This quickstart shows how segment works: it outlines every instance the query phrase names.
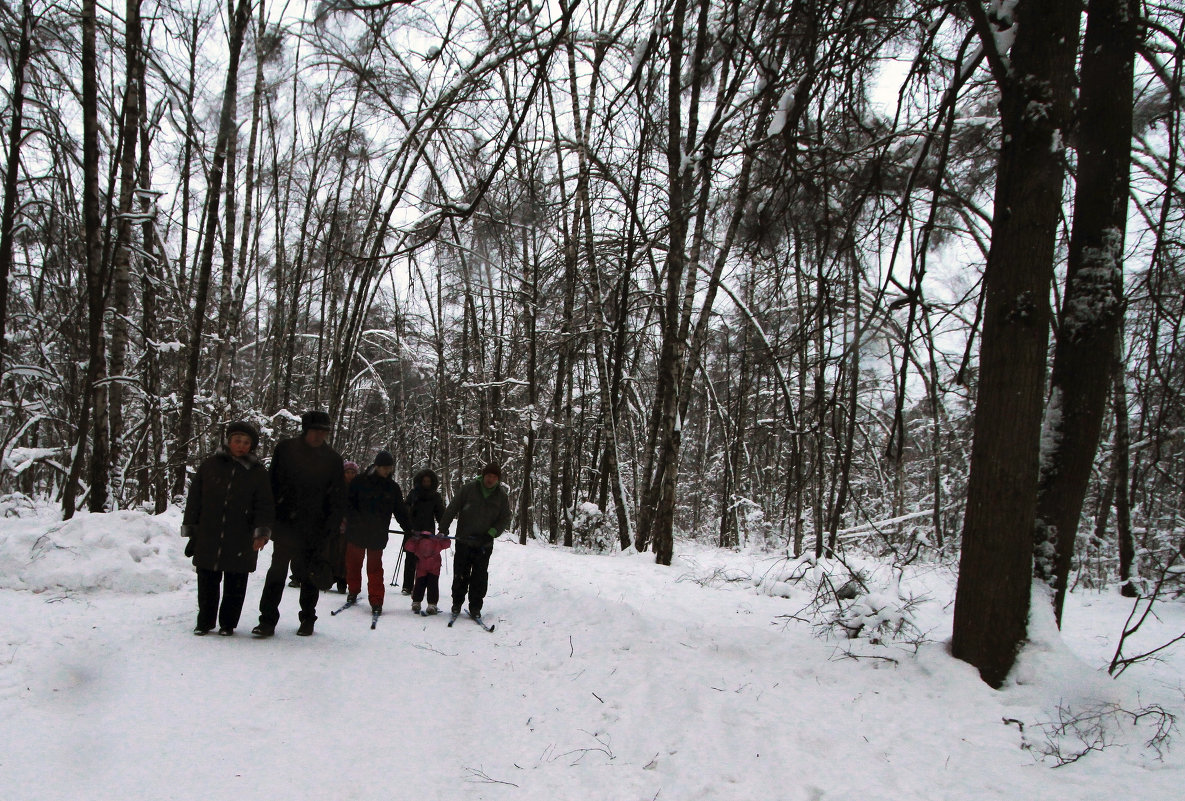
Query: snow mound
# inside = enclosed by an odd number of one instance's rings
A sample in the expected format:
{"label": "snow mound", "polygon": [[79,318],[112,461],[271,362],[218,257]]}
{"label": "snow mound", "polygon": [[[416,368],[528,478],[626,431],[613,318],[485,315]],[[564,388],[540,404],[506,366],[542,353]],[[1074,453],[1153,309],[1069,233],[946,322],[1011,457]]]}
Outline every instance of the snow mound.
{"label": "snow mound", "polygon": [[0,543],[0,588],[34,591],[90,592],[100,590],[133,593],[160,593],[179,589],[192,579],[193,569],[184,554],[184,540],[178,536],[180,517],[178,510],[172,510],[156,517],[139,511],[122,511],[103,514],[80,514],[68,521],[62,521],[45,514],[29,519],[7,521]]}

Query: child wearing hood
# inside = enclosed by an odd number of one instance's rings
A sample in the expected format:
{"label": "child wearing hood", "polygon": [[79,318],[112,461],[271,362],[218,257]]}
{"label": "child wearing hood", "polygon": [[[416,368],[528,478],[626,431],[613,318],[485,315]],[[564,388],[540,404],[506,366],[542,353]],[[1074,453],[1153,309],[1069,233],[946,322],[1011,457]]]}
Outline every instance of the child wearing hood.
{"label": "child wearing hood", "polygon": [[[412,594],[412,612],[424,615],[433,615],[438,613],[439,590],[439,577],[442,566],[442,552],[451,546],[449,537],[435,535],[428,529],[409,536],[404,546],[409,558],[415,557],[415,576]],[[425,610],[421,611],[421,604],[426,595],[428,604]]]}
{"label": "child wearing hood", "polygon": [[[437,475],[433,470],[426,468],[416,473],[412,481],[412,487],[407,496],[412,528],[408,532],[434,532],[444,512],[443,500],[438,490],[439,480]],[[411,534],[406,534],[403,541],[403,547],[406,554],[404,573],[402,579],[402,595],[411,595],[418,577],[417,568],[417,556],[414,550],[407,547]]]}

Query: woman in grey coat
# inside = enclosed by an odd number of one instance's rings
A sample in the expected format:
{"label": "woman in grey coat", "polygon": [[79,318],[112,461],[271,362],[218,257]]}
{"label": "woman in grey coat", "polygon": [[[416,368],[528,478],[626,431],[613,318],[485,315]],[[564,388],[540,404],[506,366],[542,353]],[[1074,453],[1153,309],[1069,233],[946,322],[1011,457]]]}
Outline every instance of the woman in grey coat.
{"label": "woman in grey coat", "polygon": [[[198,615],[194,635],[204,635],[218,625],[220,635],[230,636],[238,624],[245,597],[248,575],[256,569],[258,551],[268,542],[274,518],[274,504],[268,473],[254,454],[259,434],[250,423],[239,421],[227,425],[226,440],[216,453],[202,462],[191,481],[183,519],[182,536],[189,538],[185,553],[192,557],[198,578]],[[220,584],[222,597],[219,605]]]}

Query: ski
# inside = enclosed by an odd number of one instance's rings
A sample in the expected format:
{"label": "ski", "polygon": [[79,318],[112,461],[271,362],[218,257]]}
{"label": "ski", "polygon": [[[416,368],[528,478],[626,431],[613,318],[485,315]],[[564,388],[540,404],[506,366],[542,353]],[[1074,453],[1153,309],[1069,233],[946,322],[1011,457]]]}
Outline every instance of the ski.
{"label": "ski", "polygon": [[474,614],[468,610],[465,610],[469,617],[486,631],[491,633],[495,630],[495,625],[485,623],[480,614]]}
{"label": "ski", "polygon": [[348,600],[339,608],[335,610],[331,611],[331,615],[335,616],[340,613],[357,604],[357,599],[353,600]]}
{"label": "ski", "polygon": [[381,611],[376,610],[372,612],[370,628],[373,630],[376,629],[377,622],[381,614]]}

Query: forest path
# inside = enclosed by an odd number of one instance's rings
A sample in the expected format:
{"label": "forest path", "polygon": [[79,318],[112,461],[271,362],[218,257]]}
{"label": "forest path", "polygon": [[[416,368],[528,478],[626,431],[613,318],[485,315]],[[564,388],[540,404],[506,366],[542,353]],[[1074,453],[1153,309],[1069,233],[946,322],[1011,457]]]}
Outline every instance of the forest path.
{"label": "forest path", "polygon": [[[413,617],[407,599],[389,587],[384,614],[373,632],[366,603],[331,618],[342,596],[323,595],[315,637],[297,638],[297,593],[286,590],[276,638],[259,642],[250,638],[263,573],[253,574],[238,635],[193,637],[194,588],[144,595],[99,592],[69,596],[0,590],[0,737],[0,798],[168,799],[547,799],[1011,799],[1050,792],[1080,799],[1113,797],[1120,787],[1140,786],[1145,798],[1173,798],[1184,776],[1179,756],[1157,764],[1133,749],[1113,748],[1059,772],[1037,765],[1006,717],[1032,721],[1044,714],[1022,693],[995,693],[936,642],[896,661],[842,659],[842,644],[815,638],[808,626],[779,617],[798,610],[795,602],[758,595],[745,583],[705,586],[693,581],[713,552],[697,551],[671,568],[655,566],[650,555],[602,557],[502,541],[494,549],[485,618],[498,628],[490,635],[464,617],[447,629],[447,616]],[[446,559],[442,605],[447,610],[451,560]]]}

